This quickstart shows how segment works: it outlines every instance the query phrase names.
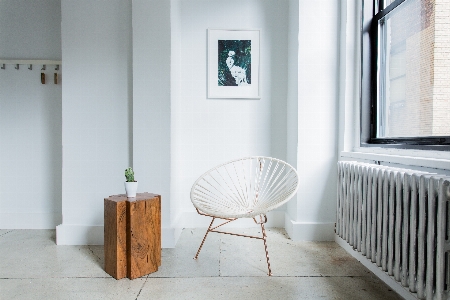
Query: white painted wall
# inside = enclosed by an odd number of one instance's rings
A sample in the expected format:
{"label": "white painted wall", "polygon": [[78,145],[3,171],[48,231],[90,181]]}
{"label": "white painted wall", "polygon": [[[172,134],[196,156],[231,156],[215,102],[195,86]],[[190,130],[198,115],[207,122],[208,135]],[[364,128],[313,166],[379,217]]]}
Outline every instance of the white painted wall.
{"label": "white painted wall", "polygon": [[[288,18],[289,22],[288,33],[288,85],[287,108],[287,162],[296,168],[297,168],[298,135],[298,103],[299,95],[298,91],[299,69],[298,60],[299,62],[299,49],[300,45],[299,36],[299,4],[298,0],[289,0],[289,13]],[[296,220],[298,195],[298,192],[287,204],[286,214],[287,213],[286,220]]]}
{"label": "white painted wall", "polygon": [[[171,0],[171,80],[171,102],[176,102],[176,99],[180,99],[183,95],[182,85],[183,79],[181,69],[182,71],[183,62],[181,61],[183,49],[181,48],[182,36],[180,0]],[[170,215],[171,217],[171,224],[181,229],[181,221],[184,211],[183,205],[179,205],[181,193],[178,193],[173,187],[173,183],[175,183],[180,176],[172,176],[178,173],[176,164],[171,163],[171,196],[172,203]],[[176,160],[179,156],[176,148],[175,151],[171,151],[171,155],[170,160]],[[171,133],[170,140],[170,145],[174,142],[176,136]],[[174,122],[175,118],[171,118],[171,128],[176,127],[176,122]],[[171,113],[172,115],[172,110],[175,106],[171,103]]]}
{"label": "white painted wall", "polygon": [[[0,228],[11,229],[50,229],[61,223],[61,84],[53,84],[53,73],[62,71],[54,71],[54,66],[49,66],[45,72],[47,76],[47,84],[42,85],[40,79],[42,66],[34,65],[32,70],[28,70],[28,66],[22,64],[17,71],[13,65],[7,65],[5,70],[0,69]],[[29,1],[25,0],[1,0],[0,5],[0,59],[61,59],[61,21],[60,0]]]}
{"label": "white painted wall", "polygon": [[[232,159],[255,155],[271,156],[285,160],[286,156],[287,65],[288,27],[288,1],[262,0],[252,0],[212,1],[198,0],[184,1],[172,1],[173,16],[172,29],[172,56],[171,117],[171,159],[172,169],[171,194],[173,206],[174,219],[178,226],[185,227],[207,226],[210,220],[196,213],[189,197],[191,186],[198,177],[212,167]],[[260,78],[261,100],[207,99],[207,28],[216,29],[261,29],[260,62]],[[284,221],[284,208],[281,208],[281,224],[269,224],[282,226]],[[269,216],[269,220],[273,223],[274,219]]]}
{"label": "white painted wall", "polygon": [[61,9],[62,13],[62,57],[64,68],[64,74],[62,94],[62,130],[63,140],[62,207],[63,223],[57,227],[57,244],[103,244],[103,212],[104,198],[114,194],[124,193],[124,169],[131,165],[131,150],[130,135],[131,119],[129,114],[131,97],[131,36],[131,2],[118,0],[101,1],[79,0],[63,0]]}
{"label": "white painted wall", "polygon": [[132,16],[133,32],[133,164],[139,184],[138,191],[146,191],[162,195],[162,247],[174,247],[178,234],[171,222],[171,216],[173,204],[171,196],[171,153],[172,149],[170,145],[171,134],[170,130],[172,117],[171,112],[171,30],[170,7],[171,1],[163,0],[138,0],[133,2]]}
{"label": "white painted wall", "polygon": [[[334,222],[338,124],[340,3],[332,0],[308,1],[250,0],[246,1],[192,0],[110,1],[62,0],[62,56],[64,67],[62,106],[62,141],[63,145],[62,202],[63,222],[57,229],[58,244],[94,244],[103,242],[103,197],[123,192],[123,170],[132,164],[140,184],[139,191],[150,191],[163,195],[163,247],[174,246],[179,227],[206,226],[207,218],[197,217],[189,198],[190,188],[195,179],[208,169],[227,160],[248,155],[266,155],[288,160],[297,167],[302,181],[298,194],[288,206],[276,211],[271,226],[284,226],[286,210],[286,228],[293,239],[329,239]],[[261,28],[261,100],[207,99],[207,28]]]}
{"label": "white painted wall", "polygon": [[286,220],[286,230],[293,240],[334,240],[334,230],[336,198],[336,173],[338,130],[339,68],[339,30],[340,2],[332,0],[326,0],[312,1],[300,0],[298,9],[299,17],[298,86],[298,141],[297,164],[300,180],[296,207],[290,205],[288,214],[292,220]]}
{"label": "white painted wall", "polygon": [[355,0],[341,1],[340,41],[340,72],[339,76],[340,80],[339,134],[338,151],[350,151],[359,142],[360,124],[359,120],[360,104],[360,63],[361,58],[360,53],[361,49],[360,45],[361,21],[361,1]]}
{"label": "white painted wall", "polygon": [[1,0],[0,3],[0,59],[40,59],[61,60],[61,0],[41,0],[37,1],[29,0]]}

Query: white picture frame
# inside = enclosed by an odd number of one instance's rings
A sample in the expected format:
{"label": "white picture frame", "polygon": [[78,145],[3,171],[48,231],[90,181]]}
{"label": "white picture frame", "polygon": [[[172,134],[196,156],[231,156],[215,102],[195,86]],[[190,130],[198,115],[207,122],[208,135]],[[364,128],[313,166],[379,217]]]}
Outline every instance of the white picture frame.
{"label": "white picture frame", "polygon": [[260,59],[260,29],[242,30],[220,29],[208,29],[208,98],[252,99],[260,99],[259,77]]}

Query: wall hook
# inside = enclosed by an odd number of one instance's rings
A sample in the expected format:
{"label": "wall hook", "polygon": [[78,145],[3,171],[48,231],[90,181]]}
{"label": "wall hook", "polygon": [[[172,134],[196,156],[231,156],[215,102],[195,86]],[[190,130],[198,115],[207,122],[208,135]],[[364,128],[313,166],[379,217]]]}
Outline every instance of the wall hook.
{"label": "wall hook", "polygon": [[59,65],[56,65],[55,70],[59,70]]}
{"label": "wall hook", "polygon": [[46,70],[46,65],[42,65],[44,66],[40,69],[42,70]]}
{"label": "wall hook", "polygon": [[16,64],[16,65],[15,69],[18,70],[19,70],[19,64]]}
{"label": "wall hook", "polygon": [[32,64],[30,64],[28,68],[30,70],[32,70]]}
{"label": "wall hook", "polygon": [[5,69],[5,64],[2,64],[1,69]]}

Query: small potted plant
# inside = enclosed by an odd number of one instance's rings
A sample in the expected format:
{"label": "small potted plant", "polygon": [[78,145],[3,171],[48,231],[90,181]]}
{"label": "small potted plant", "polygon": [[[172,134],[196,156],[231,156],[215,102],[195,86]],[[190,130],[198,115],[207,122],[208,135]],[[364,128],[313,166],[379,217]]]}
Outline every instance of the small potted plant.
{"label": "small potted plant", "polygon": [[136,197],[136,194],[138,183],[134,178],[134,172],[132,168],[130,167],[126,169],[125,170],[125,178],[126,176],[125,188],[127,197]]}

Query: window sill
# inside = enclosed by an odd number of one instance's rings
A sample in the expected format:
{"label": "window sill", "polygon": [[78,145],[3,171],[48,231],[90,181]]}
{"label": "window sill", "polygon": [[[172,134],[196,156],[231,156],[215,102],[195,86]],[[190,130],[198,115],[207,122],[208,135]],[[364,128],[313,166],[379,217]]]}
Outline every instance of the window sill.
{"label": "window sill", "polygon": [[342,151],[340,154],[340,158],[345,159],[353,159],[368,160],[370,161],[397,164],[408,166],[422,167],[435,169],[450,170],[450,152],[432,151],[410,150],[387,149],[371,147],[369,148],[355,148],[354,151]]}

